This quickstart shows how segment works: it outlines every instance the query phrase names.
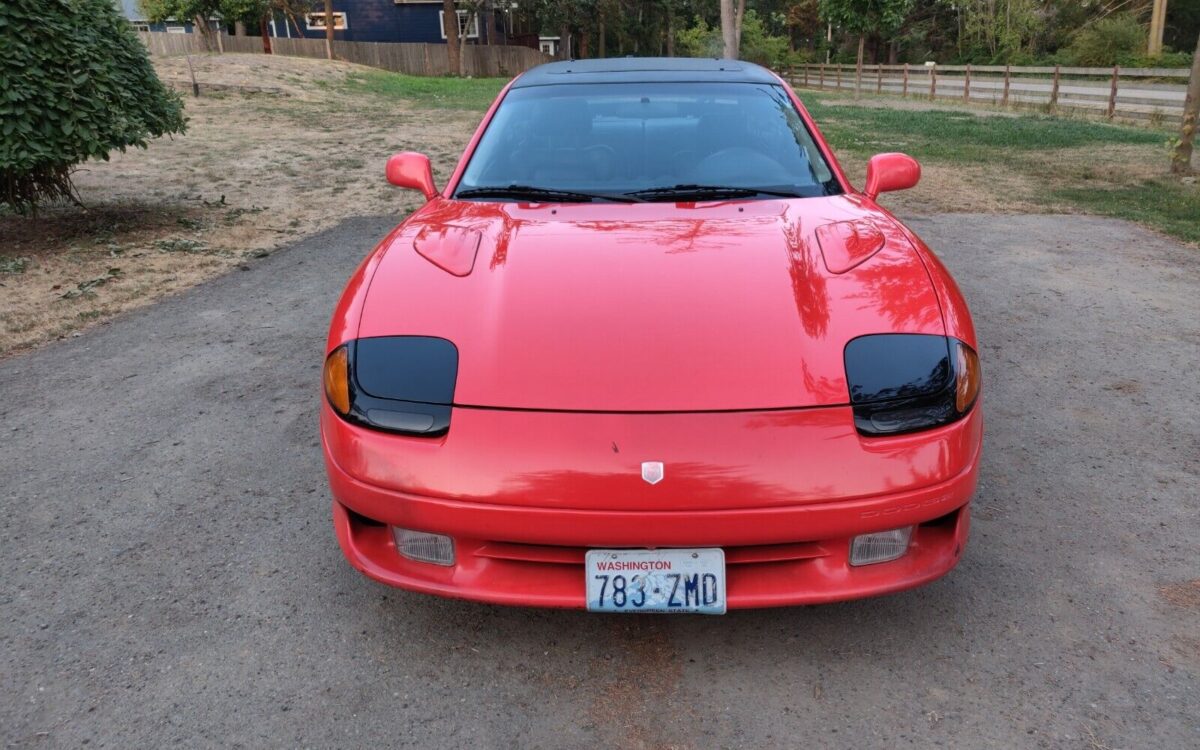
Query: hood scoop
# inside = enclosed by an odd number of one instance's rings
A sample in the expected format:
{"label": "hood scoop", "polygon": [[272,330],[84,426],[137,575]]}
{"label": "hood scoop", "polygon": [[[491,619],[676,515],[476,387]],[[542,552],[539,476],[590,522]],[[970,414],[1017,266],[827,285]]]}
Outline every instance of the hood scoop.
{"label": "hood scoop", "polygon": [[874,223],[867,220],[854,220],[837,222],[821,226],[815,232],[826,267],[831,274],[842,274],[866,261],[883,247],[885,239],[883,234]]}
{"label": "hood scoop", "polygon": [[474,229],[450,225],[425,225],[414,239],[413,246],[417,253],[446,272],[458,277],[465,277],[472,272],[481,239],[481,233]]}

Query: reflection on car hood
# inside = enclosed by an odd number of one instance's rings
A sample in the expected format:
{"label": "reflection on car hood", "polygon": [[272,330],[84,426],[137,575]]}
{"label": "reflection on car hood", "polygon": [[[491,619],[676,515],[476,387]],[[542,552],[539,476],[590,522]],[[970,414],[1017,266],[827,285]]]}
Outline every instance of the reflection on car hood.
{"label": "reflection on car hood", "polygon": [[[694,411],[787,408],[848,403],[841,352],[852,337],[881,332],[944,333],[939,307],[923,262],[893,218],[862,206],[853,195],[824,198],[695,204],[581,205],[464,202],[438,199],[424,207],[388,239],[389,246],[370,283],[358,335],[420,335],[444,337],[456,343],[461,357],[455,403],[474,406],[582,411]],[[852,241],[877,231],[883,240],[874,254],[842,274],[831,273],[822,254],[844,257],[830,242]],[[431,234],[438,237],[438,252],[413,249],[418,236],[429,247]],[[851,231],[816,231],[835,222],[853,222]],[[464,263],[462,241],[475,249],[473,265]]]}

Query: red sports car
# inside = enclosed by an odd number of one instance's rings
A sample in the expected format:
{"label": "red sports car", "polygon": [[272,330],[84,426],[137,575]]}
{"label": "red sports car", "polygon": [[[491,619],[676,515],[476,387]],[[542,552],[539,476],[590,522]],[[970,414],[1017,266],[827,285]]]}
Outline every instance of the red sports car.
{"label": "red sports car", "polygon": [[495,603],[627,612],[694,612],[827,602],[898,591],[932,581],[952,569],[964,551],[981,450],[980,370],[975,333],[964,299],[945,268],[921,240],[875,201],[880,192],[914,186],[921,172],[915,160],[895,152],[871,158],[863,190],[851,186],[800,100],[781,78],[751,63],[696,59],[618,59],[561,62],[540,66],[512,80],[491,106],[443,191],[436,188],[427,157],[409,152],[390,157],[386,176],[395,185],[422,190],[428,202],[388,235],[354,273],[335,311],[328,337],[320,426],[339,543],[352,565],[374,579],[405,589]]}

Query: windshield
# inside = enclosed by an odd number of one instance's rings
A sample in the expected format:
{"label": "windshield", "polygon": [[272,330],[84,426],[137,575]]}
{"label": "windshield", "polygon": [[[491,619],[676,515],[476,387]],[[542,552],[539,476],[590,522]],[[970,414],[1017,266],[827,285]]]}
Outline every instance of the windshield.
{"label": "windshield", "polygon": [[707,83],[564,84],[511,89],[476,147],[454,197],[569,202],[603,199],[654,200],[787,196],[806,197],[836,194],[842,191],[786,92],[777,84]]}

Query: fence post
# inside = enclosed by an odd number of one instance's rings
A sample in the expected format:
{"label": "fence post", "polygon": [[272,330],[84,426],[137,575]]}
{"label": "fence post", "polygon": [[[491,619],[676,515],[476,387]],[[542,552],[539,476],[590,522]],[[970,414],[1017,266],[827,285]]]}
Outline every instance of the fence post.
{"label": "fence post", "polygon": [[903,78],[902,97],[907,98],[909,79],[909,63],[904,63]]}
{"label": "fence post", "polygon": [[877,71],[876,94],[882,94],[882,79],[883,65],[878,63]]}
{"label": "fence post", "polygon": [[861,60],[856,63],[855,80],[855,96],[857,97],[861,94],[862,65]]}
{"label": "fence post", "polygon": [[809,67],[807,63],[803,64],[804,78],[804,87],[808,89],[809,83]]}
{"label": "fence post", "polygon": [[1006,63],[1002,99],[1002,106],[1007,107],[1009,100],[1011,69],[1011,65]]}
{"label": "fence post", "polygon": [[971,67],[969,63],[966,68],[964,83],[964,88],[963,99],[964,103],[969,103],[970,99],[971,73]]}
{"label": "fence post", "polygon": [[836,79],[836,89],[840,92],[842,88],[841,77],[841,72],[842,65],[838,63],[835,67]]}
{"label": "fence post", "polygon": [[1111,82],[1111,86],[1106,115],[1108,119],[1112,120],[1115,114],[1118,89],[1119,71],[1119,66],[1114,65]]}
{"label": "fence post", "polygon": [[423,44],[423,63],[426,76],[431,76],[433,75],[429,44]]}
{"label": "fence post", "polygon": [[936,95],[936,63],[929,67],[930,77],[930,92],[929,97],[931,101],[935,99]]}
{"label": "fence post", "polygon": [[1055,68],[1049,106],[1051,113],[1056,109],[1059,95],[1060,79],[1060,66],[1056,64]]}
{"label": "fence post", "polygon": [[824,77],[825,65],[820,63],[819,68],[819,89],[824,91]]}

